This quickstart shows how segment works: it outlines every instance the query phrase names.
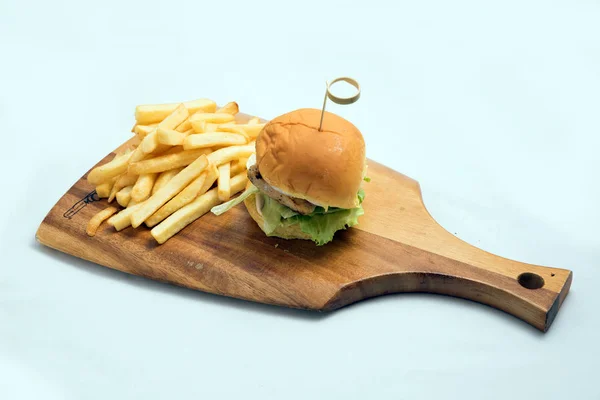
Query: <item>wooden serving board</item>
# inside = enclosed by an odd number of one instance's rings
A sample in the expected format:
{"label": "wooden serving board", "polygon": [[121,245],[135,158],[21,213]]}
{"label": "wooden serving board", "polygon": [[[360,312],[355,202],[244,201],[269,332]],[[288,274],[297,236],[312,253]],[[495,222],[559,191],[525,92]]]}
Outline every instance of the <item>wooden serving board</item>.
{"label": "wooden serving board", "polygon": [[[416,181],[373,161],[369,161],[370,183],[365,184],[364,216],[360,217],[358,227],[336,233],[334,241],[319,248],[311,241],[270,238],[263,233],[241,205],[218,217],[210,213],[200,218],[162,245],[158,245],[145,227],[117,232],[105,223],[99,229],[95,237],[88,237],[85,231],[89,218],[107,206],[106,199],[99,200],[84,176],[76,182],[49,212],[37,231],[37,239],[46,246],[120,271],[203,291],[263,303],[311,310],[330,311],[370,297],[399,292],[430,292],[465,298],[503,310],[544,331],[548,330],[568,292],[572,281],[572,271],[527,264],[499,257],[467,244],[445,230],[433,219],[424,206],[419,185]],[[113,157],[112,153],[98,164],[103,164]]]}

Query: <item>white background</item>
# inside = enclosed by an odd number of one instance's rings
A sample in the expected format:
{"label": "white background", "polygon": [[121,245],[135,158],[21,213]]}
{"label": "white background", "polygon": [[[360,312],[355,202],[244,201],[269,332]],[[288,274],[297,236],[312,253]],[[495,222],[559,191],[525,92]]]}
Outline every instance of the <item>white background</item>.
{"label": "white background", "polygon": [[[56,1],[44,2],[0,0],[0,184],[0,397],[4,399],[223,398],[273,399],[444,398],[479,399],[600,399],[599,358],[600,211],[600,5],[594,1],[402,1],[319,2],[315,1]],[[548,334],[543,334],[512,316],[469,301],[422,294],[393,295],[360,303],[325,316],[247,303],[177,288],[122,274],[40,247],[33,237],[46,212],[84,171],[128,137],[135,105],[210,97],[221,103],[236,99],[244,112],[270,118],[298,107],[320,107],[325,80],[343,75],[355,77],[364,86],[360,102],[350,106],[329,105],[329,109],[353,121],[366,136],[368,156],[420,181],[430,213],[451,232],[484,249],[520,261],[573,269],[573,288]]]}

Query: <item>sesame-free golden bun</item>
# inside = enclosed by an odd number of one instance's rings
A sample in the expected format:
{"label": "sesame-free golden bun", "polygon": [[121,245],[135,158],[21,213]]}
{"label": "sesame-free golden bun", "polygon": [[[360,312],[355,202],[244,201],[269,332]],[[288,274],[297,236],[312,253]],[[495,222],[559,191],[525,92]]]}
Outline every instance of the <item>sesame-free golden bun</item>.
{"label": "sesame-free golden bun", "polygon": [[361,185],[365,163],[365,144],[362,134],[352,123],[333,113],[325,112],[321,131],[318,130],[322,110],[312,109],[299,109],[279,116],[267,123],[258,136],[256,142],[256,154],[258,169],[262,177],[268,184],[289,196],[304,199],[314,204],[324,207],[354,208],[358,206],[357,193]]}

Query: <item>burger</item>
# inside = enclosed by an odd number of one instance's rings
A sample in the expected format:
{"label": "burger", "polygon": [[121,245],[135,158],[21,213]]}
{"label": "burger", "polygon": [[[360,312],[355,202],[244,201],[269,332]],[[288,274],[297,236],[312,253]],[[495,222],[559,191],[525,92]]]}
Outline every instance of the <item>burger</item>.
{"label": "burger", "polygon": [[320,131],[321,109],[300,109],[277,117],[266,124],[256,139],[256,153],[247,161],[249,183],[245,191],[238,197],[212,209],[213,213],[220,214],[243,201],[250,215],[267,236],[273,236],[289,239],[305,239],[314,241],[318,245],[323,245],[333,240],[335,232],[358,224],[358,217],[364,214],[362,206],[364,195],[362,183],[366,178],[365,144],[361,132],[352,123],[333,113],[325,112]]}

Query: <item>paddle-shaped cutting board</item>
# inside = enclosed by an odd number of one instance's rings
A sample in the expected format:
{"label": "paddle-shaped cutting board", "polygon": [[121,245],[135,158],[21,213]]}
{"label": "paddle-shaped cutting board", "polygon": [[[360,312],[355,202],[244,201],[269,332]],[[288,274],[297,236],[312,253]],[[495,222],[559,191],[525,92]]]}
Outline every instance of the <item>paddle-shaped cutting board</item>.
{"label": "paddle-shaped cutting board", "polygon": [[[465,243],[445,230],[433,219],[425,208],[417,182],[374,161],[369,161],[370,183],[365,184],[364,216],[360,217],[358,226],[336,234],[334,241],[319,248],[312,241],[278,239],[266,237],[241,205],[218,217],[210,213],[200,218],[162,245],[158,245],[144,226],[117,232],[105,223],[99,229],[95,237],[88,237],[85,231],[89,218],[108,205],[106,199],[99,200],[83,175],[50,211],[38,229],[37,238],[44,245],[113,269],[207,292],[275,305],[323,311],[333,310],[369,297],[398,292],[430,292],[465,298],[495,307],[522,319],[544,332],[549,328],[569,290],[572,278],[572,271],[521,263],[496,256]],[[113,152],[98,164],[102,164],[114,157]]]}

